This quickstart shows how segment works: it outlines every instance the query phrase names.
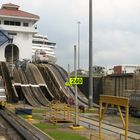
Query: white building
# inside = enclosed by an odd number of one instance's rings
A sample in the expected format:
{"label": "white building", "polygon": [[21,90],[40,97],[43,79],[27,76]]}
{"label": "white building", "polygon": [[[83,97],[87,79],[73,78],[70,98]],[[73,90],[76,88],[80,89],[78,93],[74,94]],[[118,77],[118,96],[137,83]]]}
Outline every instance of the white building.
{"label": "white building", "polygon": [[[6,42],[0,46],[0,61],[5,61],[9,62],[12,61],[12,51],[13,53],[13,59],[15,62],[18,58],[21,62],[24,59],[32,59],[32,36],[37,33],[37,28],[36,30],[35,23],[39,20],[39,16],[26,12],[19,10],[19,6],[11,3],[7,3],[9,4],[3,4],[0,10],[0,31],[3,32],[12,38],[13,38],[13,43],[11,44],[10,42]],[[1,41],[3,37],[1,32],[0,35]]]}

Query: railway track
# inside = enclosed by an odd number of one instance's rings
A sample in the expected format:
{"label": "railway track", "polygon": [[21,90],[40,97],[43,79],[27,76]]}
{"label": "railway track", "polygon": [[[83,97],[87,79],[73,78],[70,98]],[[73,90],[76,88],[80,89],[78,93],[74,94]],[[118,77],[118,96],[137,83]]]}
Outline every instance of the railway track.
{"label": "railway track", "polygon": [[[41,106],[41,105],[34,96],[32,90],[31,92],[31,87],[21,86],[21,90],[22,90],[24,96],[30,105],[35,106]],[[17,70],[15,67],[14,72],[15,82],[17,83],[26,84],[24,85],[28,84],[28,81],[25,74],[23,70]],[[16,89],[16,86],[15,87]]]}
{"label": "railway track", "polygon": [[[39,130],[27,122],[21,118],[20,118],[12,112],[6,109],[4,112],[4,110],[0,110],[0,114],[14,129],[18,132],[22,139],[27,140],[52,140],[54,139],[49,136],[43,133]],[[17,140],[16,138],[15,140]]]}
{"label": "railway track", "polygon": [[[107,132],[113,133],[115,134],[124,136],[124,129],[120,127],[104,122],[102,122],[102,132],[106,131]],[[81,124],[87,127],[89,127],[93,129],[93,128],[96,129],[94,128],[98,129],[99,127],[99,121],[96,119],[91,119],[82,115],[81,114],[79,120]],[[140,138],[140,133],[136,132],[132,130],[129,130],[128,133],[128,140],[139,140]]]}
{"label": "railway track", "polygon": [[19,134],[5,119],[1,116],[0,117],[0,140],[2,135],[3,139],[10,140],[23,140],[22,136],[20,135]]}
{"label": "railway track", "polygon": [[[67,81],[68,75],[67,75],[65,70],[63,70],[60,66],[52,64],[46,64],[46,67],[51,70],[53,77],[55,77],[56,81],[60,88],[61,87],[63,91],[63,94],[67,96],[71,96],[74,97],[75,93],[74,89],[69,87],[67,87],[68,90],[69,88],[69,92],[65,89],[66,87],[65,86],[65,82]],[[88,101],[84,94],[78,89],[78,99],[80,104],[84,105],[88,105]]]}
{"label": "railway track", "polygon": [[[35,65],[31,64],[30,65],[29,63],[28,68],[26,72],[26,74],[27,80],[28,80],[30,84],[36,85],[37,84],[41,82],[39,81],[43,81],[41,83],[43,82],[44,84],[45,82],[42,77],[39,71]],[[31,89],[34,94],[36,98],[43,106],[47,106],[49,102],[47,98],[46,99],[45,95],[40,88],[41,87],[31,87]]]}
{"label": "railway track", "polygon": [[4,79],[6,90],[7,100],[10,102],[18,102],[18,96],[16,92],[15,93],[13,86],[12,88],[12,83],[10,75],[8,69],[8,67],[7,67],[5,62],[0,62],[0,66],[2,74],[3,79]]}

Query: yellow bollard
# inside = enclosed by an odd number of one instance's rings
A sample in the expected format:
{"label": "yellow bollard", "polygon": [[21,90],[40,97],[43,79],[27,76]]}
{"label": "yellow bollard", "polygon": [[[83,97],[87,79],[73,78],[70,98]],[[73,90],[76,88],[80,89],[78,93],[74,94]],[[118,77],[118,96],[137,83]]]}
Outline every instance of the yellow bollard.
{"label": "yellow bollard", "polygon": [[32,115],[28,115],[27,117],[27,121],[30,122],[34,121],[33,120]]}
{"label": "yellow bollard", "polygon": [[8,107],[12,107],[12,104],[10,103],[8,103]]}

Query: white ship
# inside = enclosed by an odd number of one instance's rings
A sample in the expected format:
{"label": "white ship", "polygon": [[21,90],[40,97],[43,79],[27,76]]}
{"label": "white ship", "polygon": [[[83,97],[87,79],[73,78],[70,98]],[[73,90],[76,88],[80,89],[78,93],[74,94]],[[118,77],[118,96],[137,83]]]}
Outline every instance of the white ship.
{"label": "white ship", "polygon": [[47,37],[48,36],[39,35],[37,34],[33,36],[32,45],[32,58],[33,62],[48,62],[55,63],[56,61],[56,56],[54,50],[56,47],[56,43],[50,42]]}

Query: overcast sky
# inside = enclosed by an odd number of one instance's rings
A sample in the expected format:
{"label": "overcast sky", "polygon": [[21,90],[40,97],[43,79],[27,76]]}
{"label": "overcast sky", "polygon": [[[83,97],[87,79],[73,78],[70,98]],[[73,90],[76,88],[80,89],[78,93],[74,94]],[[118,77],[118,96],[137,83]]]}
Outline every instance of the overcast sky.
{"label": "overcast sky", "polygon": [[[120,64],[140,64],[140,18],[140,0],[93,0],[93,35],[94,33],[93,40],[94,40],[93,59],[94,65],[100,65],[105,67]],[[49,40],[53,41],[57,43],[57,47],[55,51],[58,59],[57,63],[67,69],[67,65],[70,64],[72,71],[73,67],[73,48],[74,44],[77,44],[77,32],[78,28],[77,21],[81,21],[81,37],[80,62],[81,68],[88,69],[88,57],[89,59],[88,50],[88,4],[89,6],[88,0],[1,0],[0,4],[9,2],[20,5],[20,9],[26,11],[36,14],[40,16],[40,21],[36,24],[38,24],[39,34],[48,35]]]}

